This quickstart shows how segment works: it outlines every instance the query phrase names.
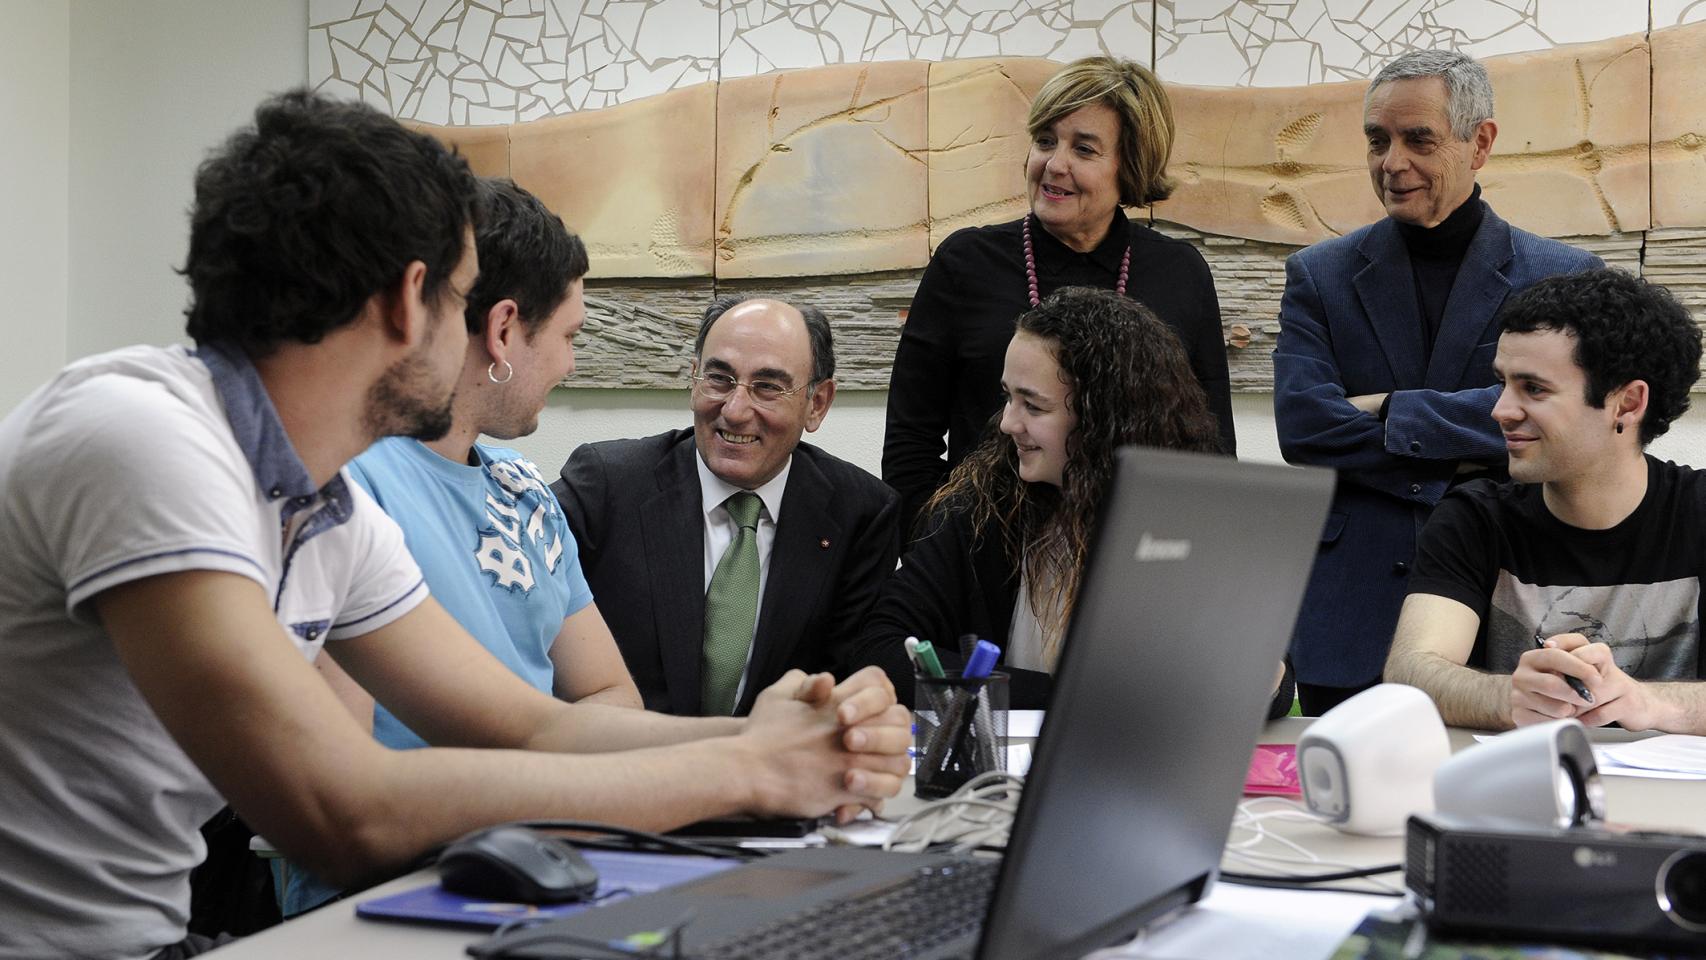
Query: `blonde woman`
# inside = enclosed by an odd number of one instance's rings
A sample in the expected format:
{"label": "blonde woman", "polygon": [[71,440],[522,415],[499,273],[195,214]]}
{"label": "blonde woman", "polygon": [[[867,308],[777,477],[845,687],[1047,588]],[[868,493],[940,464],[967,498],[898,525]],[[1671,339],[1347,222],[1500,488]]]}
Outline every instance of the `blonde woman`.
{"label": "blonde woman", "polygon": [[1087,286],[1110,290],[1146,304],[1180,338],[1193,376],[1206,392],[1223,452],[1235,452],[1228,375],[1218,303],[1208,267],[1194,247],[1130,220],[1120,208],[1145,206],[1168,197],[1174,185],[1165,172],[1174,136],[1173,113],[1162,86],[1149,70],[1128,60],[1094,56],[1068,65],[1046,83],[1032,104],[1026,125],[1032,142],[1024,168],[1030,212],[1018,221],[958,230],[939,245],[915,293],[893,365],[882,466],[883,479],[902,495],[902,527],[910,533],[924,503],[979,440],[986,422],[999,405],[1003,356],[1019,315],[1062,286]]}

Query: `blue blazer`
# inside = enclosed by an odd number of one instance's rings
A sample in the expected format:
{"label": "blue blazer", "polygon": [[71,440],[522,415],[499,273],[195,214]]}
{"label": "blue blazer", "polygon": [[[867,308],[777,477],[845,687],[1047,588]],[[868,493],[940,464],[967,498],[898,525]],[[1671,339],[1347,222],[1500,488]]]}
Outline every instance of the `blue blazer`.
{"label": "blue blazer", "polygon": [[[1336,468],[1339,481],[1294,634],[1290,651],[1299,683],[1353,687],[1379,679],[1405,592],[1417,534],[1464,460],[1502,466],[1507,461],[1501,434],[1490,413],[1499,391],[1491,367],[1499,333],[1496,316],[1506,297],[1545,277],[1603,266],[1596,255],[1512,227],[1488,209],[1457,274],[1430,358],[1408,253],[1394,221],[1389,218],[1289,256],[1274,361],[1276,426],[1282,454],[1288,462]],[[1387,420],[1352,407],[1348,396],[1390,392]]]}

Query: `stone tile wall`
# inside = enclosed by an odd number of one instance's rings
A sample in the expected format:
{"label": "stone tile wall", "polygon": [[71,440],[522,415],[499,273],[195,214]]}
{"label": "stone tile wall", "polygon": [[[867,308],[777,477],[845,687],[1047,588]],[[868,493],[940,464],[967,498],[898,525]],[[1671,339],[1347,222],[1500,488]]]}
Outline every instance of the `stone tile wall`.
{"label": "stone tile wall", "polygon": [[701,305],[714,293],[756,288],[818,301],[835,321],[844,388],[882,388],[906,305],[929,250],[952,230],[1022,213],[1023,116],[1031,96],[1061,61],[1105,51],[1151,63],[1170,86],[1181,130],[1171,166],[1182,188],[1151,212],[1160,227],[1198,243],[1217,276],[1237,390],[1265,390],[1285,255],[1302,245],[1379,217],[1362,159],[1359,81],[1404,49],[1443,45],[1491,59],[1502,132],[1481,181],[1500,212],[1523,227],[1572,240],[1668,283],[1706,317],[1706,100],[1699,97],[1706,31],[1706,4],[1692,0],[566,0],[309,0],[310,81],[322,89],[365,100],[457,143],[481,172],[515,176],[587,238],[594,265],[579,385],[678,386]]}

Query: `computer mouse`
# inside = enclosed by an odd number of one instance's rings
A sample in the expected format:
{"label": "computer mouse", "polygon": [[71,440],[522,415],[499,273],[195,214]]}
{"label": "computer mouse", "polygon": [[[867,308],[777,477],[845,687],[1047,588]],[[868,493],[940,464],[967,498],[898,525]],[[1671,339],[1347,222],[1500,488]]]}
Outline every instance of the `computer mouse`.
{"label": "computer mouse", "polygon": [[449,844],[437,860],[441,887],[448,892],[488,901],[537,904],[563,902],[589,898],[597,889],[598,873],[568,842],[522,826],[496,826],[471,833]]}

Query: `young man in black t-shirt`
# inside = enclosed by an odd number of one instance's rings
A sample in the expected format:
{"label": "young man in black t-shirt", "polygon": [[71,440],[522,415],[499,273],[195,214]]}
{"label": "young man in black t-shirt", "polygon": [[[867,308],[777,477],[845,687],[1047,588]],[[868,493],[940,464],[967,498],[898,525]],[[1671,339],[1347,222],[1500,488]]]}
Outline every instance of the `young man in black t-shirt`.
{"label": "young man in black t-shirt", "polygon": [[1446,724],[1496,729],[1572,716],[1591,726],[1617,722],[1628,728],[1706,734],[1706,684],[1702,684],[1701,575],[1706,569],[1706,474],[1644,455],[1644,448],[1689,407],[1688,391],[1699,376],[1702,337],[1688,314],[1664,288],[1611,269],[1543,279],[1506,303],[1494,369],[1504,389],[1492,412],[1505,437],[1512,482],[1475,481],[1461,486],[1442,499],[1419,538],[1415,568],[1385,670],[1385,680],[1419,686],[1435,699]]}

